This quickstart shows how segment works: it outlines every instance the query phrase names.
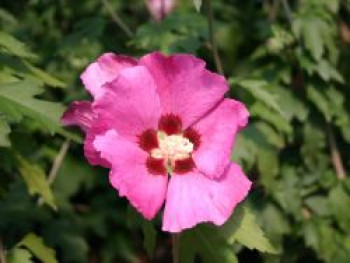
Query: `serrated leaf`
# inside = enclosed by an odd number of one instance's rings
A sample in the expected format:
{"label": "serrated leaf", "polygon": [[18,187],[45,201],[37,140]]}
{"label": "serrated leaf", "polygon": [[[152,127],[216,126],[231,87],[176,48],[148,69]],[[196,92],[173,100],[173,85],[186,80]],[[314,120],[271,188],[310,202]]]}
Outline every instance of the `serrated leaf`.
{"label": "serrated leaf", "polygon": [[65,108],[60,104],[46,101],[34,98],[36,95],[41,94],[43,90],[38,82],[30,80],[25,80],[23,81],[18,81],[10,83],[4,83],[0,84],[0,112],[3,112],[18,121],[24,116],[28,116],[41,123],[43,127],[53,133],[60,128],[59,120]]}
{"label": "serrated leaf", "polygon": [[66,85],[61,81],[55,78],[48,74],[44,71],[40,69],[25,61],[23,61],[24,64],[34,75],[40,79],[46,84],[53,87],[64,88],[66,88]]}
{"label": "serrated leaf", "polygon": [[202,0],[193,0],[194,5],[198,13],[200,11],[202,4]]}
{"label": "serrated leaf", "polygon": [[45,263],[59,263],[56,259],[56,253],[53,249],[48,247],[44,242],[43,238],[40,237],[32,233],[29,233],[19,244],[19,246],[24,246],[30,250],[36,257]]}
{"label": "serrated leaf", "polygon": [[0,31],[0,49],[4,50],[4,51],[16,56],[23,58],[26,58],[31,59],[36,58],[36,56],[28,50],[28,49],[23,43],[19,41],[15,38],[8,34],[4,32]]}
{"label": "serrated leaf", "polygon": [[251,249],[256,249],[262,252],[273,253],[278,253],[275,249],[271,244],[258,224],[257,224],[255,216],[249,209],[245,207],[241,207],[240,210],[234,212],[234,214],[226,224],[224,225],[222,230],[228,241],[230,243],[238,242],[243,245]]}
{"label": "serrated leaf", "polygon": [[197,254],[201,258],[203,263],[238,263],[237,257],[235,255],[233,248],[222,236],[217,228],[210,225],[200,225],[195,228],[188,231],[182,233],[180,237],[180,263],[193,263]]}
{"label": "serrated leaf", "polygon": [[[283,111],[281,109],[277,100],[278,99],[276,95],[271,92],[268,91],[267,86],[268,88],[268,84],[266,81],[262,80],[241,80],[243,81],[238,81],[238,85],[242,86],[244,88],[254,97],[268,106],[276,111],[282,115],[284,115]],[[235,83],[235,80],[233,80],[233,83]]]}
{"label": "serrated leaf", "polygon": [[308,208],[310,208],[316,215],[325,216],[329,216],[330,214],[330,206],[329,201],[326,197],[317,195],[316,196],[312,196],[305,199],[304,201]]}
{"label": "serrated leaf", "polygon": [[348,231],[350,228],[350,215],[348,211],[349,211],[350,203],[350,195],[346,192],[342,186],[343,185],[338,185],[330,191],[329,196],[330,208],[332,211],[337,221],[340,226],[344,231]]}
{"label": "serrated leaf", "polygon": [[149,257],[152,258],[153,256],[156,245],[156,241],[157,233],[152,223],[152,222],[144,220],[142,227],[144,238],[143,245],[146,250]]}
{"label": "serrated leaf", "polygon": [[275,148],[271,147],[260,147],[258,151],[257,160],[257,167],[260,173],[261,177],[261,182],[269,191],[273,191],[273,190],[275,186],[275,178],[277,175],[279,171],[278,151]]}
{"label": "serrated leaf", "polygon": [[11,130],[8,124],[8,123],[5,118],[0,116],[0,147],[10,147],[11,145],[11,143],[8,137],[9,134]]}
{"label": "serrated leaf", "polygon": [[17,248],[17,247],[11,250],[10,250],[7,256],[6,262],[9,263],[32,263],[33,261],[31,260],[32,256],[30,252],[28,250],[21,248]]}
{"label": "serrated leaf", "polygon": [[252,107],[250,108],[250,112],[252,116],[256,116],[268,122],[273,125],[276,129],[280,131],[288,134],[292,133],[292,128],[288,120],[282,115],[276,112],[265,106],[265,105],[258,101],[258,102],[254,103]]}
{"label": "serrated leaf", "polygon": [[326,96],[318,89],[312,86],[308,86],[307,89],[307,93],[308,97],[320,111],[324,116],[327,121],[331,121],[331,111],[329,106],[329,102],[327,100]]}
{"label": "serrated leaf", "polygon": [[335,66],[332,65],[329,61],[322,59],[317,65],[315,68],[316,71],[320,76],[323,80],[327,82],[331,80],[334,80],[340,83],[344,83],[344,79]]}
{"label": "serrated leaf", "polygon": [[46,203],[54,209],[56,209],[56,206],[54,202],[54,198],[51,190],[46,178],[44,171],[38,165],[32,164],[20,156],[17,156],[19,166],[19,170],[28,188],[28,191],[30,195],[38,194],[43,197],[44,202]]}
{"label": "serrated leaf", "polygon": [[323,22],[318,19],[308,19],[303,25],[303,38],[304,36],[305,44],[306,48],[310,51],[315,60],[320,60],[324,52],[324,49],[322,35],[320,30],[323,23]]}

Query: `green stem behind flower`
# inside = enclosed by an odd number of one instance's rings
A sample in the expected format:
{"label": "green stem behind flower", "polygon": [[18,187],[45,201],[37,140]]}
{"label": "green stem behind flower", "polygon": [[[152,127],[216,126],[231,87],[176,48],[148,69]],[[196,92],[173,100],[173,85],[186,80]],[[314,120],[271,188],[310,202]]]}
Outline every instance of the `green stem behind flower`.
{"label": "green stem behind flower", "polygon": [[222,75],[224,74],[222,63],[219,55],[217,45],[215,40],[214,31],[214,21],[212,4],[211,0],[207,0],[207,12],[208,22],[209,34],[209,38],[213,55],[214,60],[218,73]]}
{"label": "green stem behind flower", "polygon": [[181,262],[179,260],[179,254],[180,250],[179,252],[180,238],[180,234],[172,234],[172,249],[173,259],[173,263],[177,263]]}

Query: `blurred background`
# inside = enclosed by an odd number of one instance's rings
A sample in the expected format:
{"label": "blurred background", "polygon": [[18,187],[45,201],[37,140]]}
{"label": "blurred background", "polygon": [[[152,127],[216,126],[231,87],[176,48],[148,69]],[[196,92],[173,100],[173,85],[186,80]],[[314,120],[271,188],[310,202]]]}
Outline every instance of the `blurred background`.
{"label": "blurred background", "polygon": [[[0,5],[0,262],[66,262],[79,263],[92,262],[171,262],[171,237],[160,231],[160,216],[153,222],[145,222],[108,183],[107,170],[89,165],[83,156],[82,135],[79,130],[60,128],[59,119],[66,106],[74,100],[88,100],[89,96],[78,77],[86,66],[104,52],[108,51],[137,57],[157,49],[167,53],[192,53],[207,61],[207,67],[214,71],[220,71],[220,63],[231,86],[230,97],[238,99],[246,104],[251,114],[250,124],[238,137],[231,157],[243,166],[244,171],[255,184],[245,204],[255,214],[256,220],[277,253],[264,253],[255,249],[270,251],[257,245],[243,246],[238,242],[228,243],[209,231],[201,240],[188,237],[181,241],[186,253],[182,262],[237,262],[304,262],[350,263],[350,20],[350,0],[224,0],[200,1],[180,0],[167,12],[159,15],[140,0],[88,0],[80,1],[58,0],[1,0]],[[209,255],[211,248],[215,253],[225,248],[237,256],[227,256],[227,250],[220,257]],[[213,13],[213,29],[211,35],[210,26],[210,2]],[[219,56],[215,60],[216,48]]]}

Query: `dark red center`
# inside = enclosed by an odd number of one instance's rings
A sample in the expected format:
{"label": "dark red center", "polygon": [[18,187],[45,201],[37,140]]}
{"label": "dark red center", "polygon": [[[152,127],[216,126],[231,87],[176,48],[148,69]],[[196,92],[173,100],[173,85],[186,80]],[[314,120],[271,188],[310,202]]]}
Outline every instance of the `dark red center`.
{"label": "dark red center", "polygon": [[[194,146],[194,151],[197,150],[201,143],[200,134],[193,128],[188,128],[183,131],[182,128],[182,122],[180,118],[176,115],[172,114],[166,114],[161,117],[158,124],[158,130],[164,132],[167,136],[179,134],[188,139]],[[159,146],[157,131],[153,129],[148,129],[138,136],[138,143],[141,149],[151,154],[151,151]],[[147,169],[151,174],[158,175],[167,175],[167,165],[164,159],[155,158],[150,155],[147,159],[146,164]],[[185,174],[191,171],[195,168],[195,164],[191,156],[187,158],[180,160],[176,160],[173,168],[173,172],[179,174]]]}

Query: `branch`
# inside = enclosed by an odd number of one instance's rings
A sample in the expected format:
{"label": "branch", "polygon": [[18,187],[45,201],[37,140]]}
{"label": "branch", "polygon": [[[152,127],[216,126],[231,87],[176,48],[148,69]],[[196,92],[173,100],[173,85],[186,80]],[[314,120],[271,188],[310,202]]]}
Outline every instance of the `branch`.
{"label": "branch", "polygon": [[[60,149],[59,152],[55,158],[47,179],[49,185],[51,185],[54,181],[57,176],[59,170],[62,164],[70,146],[70,142],[69,140],[65,140]],[[41,196],[38,201],[38,204],[41,205],[43,204],[44,200]]]}
{"label": "branch", "polygon": [[290,24],[292,25],[292,14],[291,9],[287,0],[281,0],[282,5],[287,19]]}
{"label": "branch", "polygon": [[340,180],[344,180],[346,176],[346,173],[338,147],[335,139],[334,134],[329,124],[327,124],[327,131],[329,140],[329,144],[331,153],[332,162],[336,172],[337,178]]}
{"label": "branch", "polygon": [[132,38],[134,34],[133,33],[129,27],[123,21],[114,11],[113,8],[108,1],[109,0],[101,0],[102,3],[106,9],[109,13],[112,19],[115,23],[116,24],[124,31],[129,38]]}
{"label": "branch", "polygon": [[212,4],[211,0],[207,0],[207,4],[208,8],[207,13],[208,21],[209,35],[209,39],[211,44],[214,61],[215,62],[216,68],[219,74],[223,75],[224,73],[222,63],[220,57],[218,53],[217,45],[215,40],[214,31],[214,24],[213,26],[214,21]]}

